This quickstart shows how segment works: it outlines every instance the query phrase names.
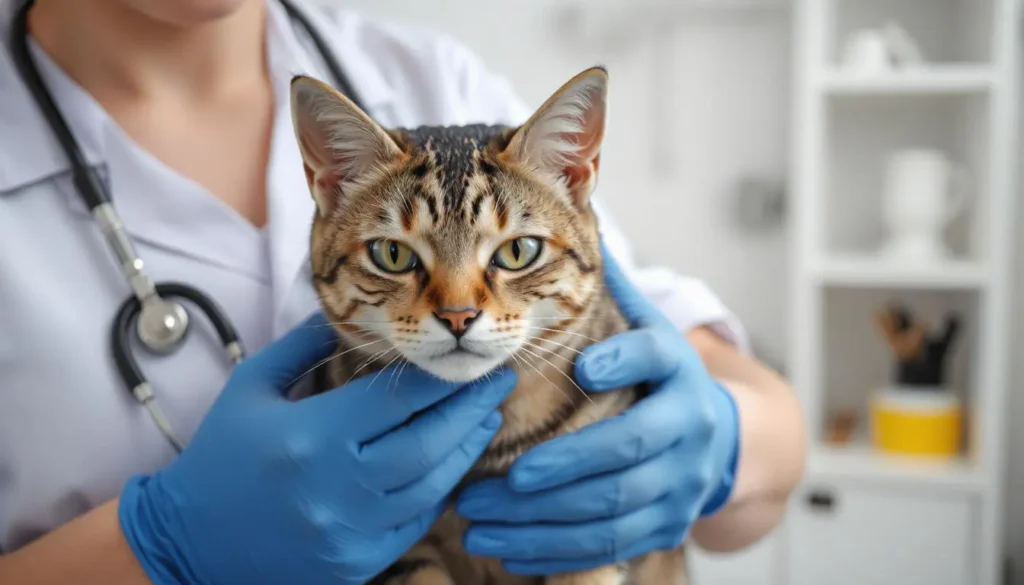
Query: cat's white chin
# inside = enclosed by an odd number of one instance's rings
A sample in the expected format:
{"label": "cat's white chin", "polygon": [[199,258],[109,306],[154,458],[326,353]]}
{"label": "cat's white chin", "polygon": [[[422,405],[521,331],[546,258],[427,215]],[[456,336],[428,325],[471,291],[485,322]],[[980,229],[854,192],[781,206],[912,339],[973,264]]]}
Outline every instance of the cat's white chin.
{"label": "cat's white chin", "polygon": [[439,356],[427,358],[411,359],[415,364],[424,370],[439,378],[450,382],[463,383],[475,381],[497,368],[503,363],[504,359],[500,357],[484,356],[464,351],[455,351]]}

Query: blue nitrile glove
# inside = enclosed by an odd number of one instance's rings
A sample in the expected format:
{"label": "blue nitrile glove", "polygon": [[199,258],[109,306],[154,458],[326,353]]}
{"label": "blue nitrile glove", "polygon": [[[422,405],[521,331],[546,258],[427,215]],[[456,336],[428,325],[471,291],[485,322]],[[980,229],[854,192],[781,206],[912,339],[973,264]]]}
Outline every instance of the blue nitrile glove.
{"label": "blue nitrile glove", "polygon": [[[391,381],[393,371],[367,376],[329,392],[294,402],[284,398],[285,387],[330,352],[334,334],[319,314],[239,365],[190,444],[176,461],[156,474],[131,478],[121,495],[119,514],[128,541],[147,574],[157,584],[215,585],[362,584],[387,567],[423,536],[444,507],[444,501],[491,440],[501,422],[496,408],[514,385],[514,376],[508,371],[467,387],[442,382],[410,365]],[[413,413],[424,409],[423,413],[403,425]]]}
{"label": "blue nitrile glove", "polygon": [[652,394],[621,415],[535,447],[514,463],[507,478],[487,480],[471,486],[460,496],[456,509],[472,521],[465,543],[471,553],[502,559],[505,567],[513,573],[534,575],[583,570],[642,555],[657,549],[669,549],[682,542],[696,518],[717,512],[731,493],[739,449],[737,413],[731,395],[708,374],[700,358],[684,336],[635,289],[605,250],[607,285],[634,328],[587,349],[576,363],[576,376],[584,387],[595,392],[648,381]]}

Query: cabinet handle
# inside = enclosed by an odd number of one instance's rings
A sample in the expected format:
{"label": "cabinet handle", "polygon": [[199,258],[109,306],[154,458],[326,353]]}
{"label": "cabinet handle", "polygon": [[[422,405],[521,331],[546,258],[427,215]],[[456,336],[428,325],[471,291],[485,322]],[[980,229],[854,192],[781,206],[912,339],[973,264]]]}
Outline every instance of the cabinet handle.
{"label": "cabinet handle", "polygon": [[809,493],[806,499],[807,503],[811,508],[819,511],[828,512],[832,511],[835,505],[835,498],[832,492],[825,490],[816,490]]}

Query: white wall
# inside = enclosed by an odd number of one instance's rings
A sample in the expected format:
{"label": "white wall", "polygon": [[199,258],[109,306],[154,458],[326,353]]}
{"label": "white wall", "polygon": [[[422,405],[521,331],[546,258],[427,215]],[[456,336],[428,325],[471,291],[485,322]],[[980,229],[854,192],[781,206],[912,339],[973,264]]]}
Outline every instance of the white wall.
{"label": "white wall", "polygon": [[[679,271],[704,278],[740,317],[770,358],[785,357],[786,244],[784,229],[753,234],[734,225],[730,212],[734,183],[749,172],[784,178],[788,156],[789,62],[789,23],[786,17],[752,26],[676,27],[668,58],[657,69],[653,42],[639,42],[634,47],[605,56],[592,46],[574,47],[552,29],[552,12],[568,0],[520,0],[504,3],[455,0],[416,2],[409,0],[340,1],[382,16],[430,27],[457,37],[477,51],[493,69],[508,76],[528,103],[538,104],[576,71],[600,61],[609,67],[611,78],[610,127],[605,147],[599,192],[632,240],[642,261],[667,265]],[[1024,393],[1016,392],[1010,409],[1012,450],[1009,474],[1010,517],[1007,522],[1008,546],[1016,553],[1018,585],[1024,585],[1024,426],[1013,421],[1024,421]],[[651,172],[652,145],[659,144],[659,136],[678,147],[673,151],[676,168],[664,176]],[[672,114],[660,120],[651,115],[654,78],[665,78]],[[1016,311],[1015,348],[1024,343],[1024,311]],[[1017,254],[1017,290],[1024,290],[1024,254]],[[589,1],[591,13],[599,15],[617,3]],[[1024,379],[1024,360],[1018,360],[1014,380]],[[1019,222],[1024,226],[1024,205],[1020,205]]]}
{"label": "white wall", "polygon": [[[569,2],[552,0],[519,0],[505,3],[464,1],[414,2],[407,0],[363,0],[344,4],[396,19],[430,27],[455,36],[475,50],[495,70],[507,76],[527,103],[538,105],[578,70],[600,62],[610,67],[610,124],[603,154],[599,196],[616,214],[642,261],[664,265],[705,279],[741,318],[772,358],[784,350],[782,306],[785,292],[784,235],[780,227],[763,234],[746,234],[730,222],[731,188],[746,173],[761,173],[782,180],[787,157],[788,59],[786,15],[770,25],[747,28],[679,29],[668,66],[656,71],[652,43],[646,41],[606,59],[592,47],[574,47],[552,30],[552,10]],[[658,136],[676,146],[674,171],[657,177],[650,163]],[[660,75],[670,90],[671,116],[659,120],[651,114],[654,79]]]}

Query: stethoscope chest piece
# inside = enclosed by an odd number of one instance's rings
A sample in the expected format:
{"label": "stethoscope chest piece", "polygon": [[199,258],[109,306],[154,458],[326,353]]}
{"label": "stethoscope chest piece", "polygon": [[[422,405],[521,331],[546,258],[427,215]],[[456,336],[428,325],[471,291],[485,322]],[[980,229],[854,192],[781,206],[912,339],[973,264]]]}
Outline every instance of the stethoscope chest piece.
{"label": "stethoscope chest piece", "polygon": [[139,338],[143,345],[149,350],[159,354],[170,353],[182,342],[188,332],[189,324],[189,315],[184,306],[179,303],[156,297],[143,302],[136,324],[136,330]]}
{"label": "stethoscope chest piece", "polygon": [[[245,351],[238,334],[225,312],[206,294],[184,283],[152,281],[145,272],[143,263],[125,229],[102,180],[89,164],[36,66],[29,49],[28,13],[34,0],[24,0],[11,26],[11,45],[12,57],[36,103],[69,160],[76,189],[93,216],[121,270],[123,276],[132,293],[121,305],[111,326],[109,338],[114,363],[132,396],[148,410],[159,428],[176,450],[181,451],[183,447],[157,404],[153,390],[140,368],[132,349],[132,330],[145,349],[155,354],[170,354],[184,341],[190,328],[190,315],[181,301],[186,301],[207,318],[214,328],[229,363],[236,365],[244,359]],[[289,15],[306,29],[338,84],[338,89],[360,104],[337,61],[309,19],[287,0],[280,0]]]}

